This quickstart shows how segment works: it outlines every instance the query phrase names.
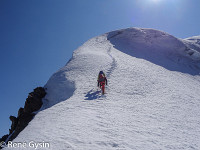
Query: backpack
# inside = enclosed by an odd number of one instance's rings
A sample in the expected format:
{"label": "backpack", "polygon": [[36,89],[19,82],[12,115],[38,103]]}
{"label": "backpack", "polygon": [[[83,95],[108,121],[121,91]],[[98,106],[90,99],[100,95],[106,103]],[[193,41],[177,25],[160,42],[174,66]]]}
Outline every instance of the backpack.
{"label": "backpack", "polygon": [[102,74],[99,75],[99,80],[97,81],[102,82],[106,79],[105,78],[103,74]]}

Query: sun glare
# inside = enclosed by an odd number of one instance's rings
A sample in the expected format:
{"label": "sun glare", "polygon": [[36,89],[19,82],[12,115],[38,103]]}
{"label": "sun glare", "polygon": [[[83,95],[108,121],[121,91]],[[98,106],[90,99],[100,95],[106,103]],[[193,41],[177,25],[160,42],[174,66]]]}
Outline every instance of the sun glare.
{"label": "sun glare", "polygon": [[154,2],[159,2],[161,0],[150,0]]}

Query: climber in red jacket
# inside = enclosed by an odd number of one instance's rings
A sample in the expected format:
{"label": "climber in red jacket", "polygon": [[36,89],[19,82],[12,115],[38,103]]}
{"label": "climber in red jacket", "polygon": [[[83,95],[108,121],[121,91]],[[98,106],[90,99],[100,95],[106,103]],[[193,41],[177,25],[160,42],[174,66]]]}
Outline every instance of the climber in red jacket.
{"label": "climber in red jacket", "polygon": [[107,85],[107,78],[105,77],[105,73],[102,71],[100,71],[98,77],[98,81],[97,79],[98,83],[98,88],[99,86],[102,90],[102,94],[105,94],[105,85]]}

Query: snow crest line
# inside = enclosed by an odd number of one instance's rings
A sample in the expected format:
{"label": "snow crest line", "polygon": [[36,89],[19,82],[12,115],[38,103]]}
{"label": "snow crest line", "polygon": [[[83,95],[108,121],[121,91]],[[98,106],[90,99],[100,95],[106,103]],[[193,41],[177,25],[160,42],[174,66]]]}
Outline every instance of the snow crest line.
{"label": "snow crest line", "polygon": [[107,72],[107,74],[106,72],[108,79],[112,73],[116,68],[117,67],[117,63],[115,59],[111,54],[111,52],[112,46],[110,46],[107,52],[107,53],[110,57],[112,60],[111,66]]}
{"label": "snow crest line", "polygon": [[[109,79],[112,73],[116,68],[117,67],[117,63],[115,59],[111,54],[112,45],[110,45],[107,51],[107,53],[112,60],[111,65],[111,66],[106,72],[107,79],[108,77]],[[98,94],[100,94],[100,91],[96,90],[94,90],[94,88],[90,90],[85,96],[85,100],[90,100],[99,99],[102,97]],[[107,41],[102,41],[105,42]]]}

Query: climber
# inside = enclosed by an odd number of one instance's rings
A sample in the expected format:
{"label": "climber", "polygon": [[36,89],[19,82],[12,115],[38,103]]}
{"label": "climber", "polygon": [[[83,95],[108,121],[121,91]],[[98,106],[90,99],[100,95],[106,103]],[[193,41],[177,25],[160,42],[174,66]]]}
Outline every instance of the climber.
{"label": "climber", "polygon": [[102,71],[100,71],[98,76],[98,80],[96,81],[98,81],[98,85],[97,86],[101,88],[102,92],[103,95],[105,92],[105,83],[107,86],[107,79],[104,72]]}

